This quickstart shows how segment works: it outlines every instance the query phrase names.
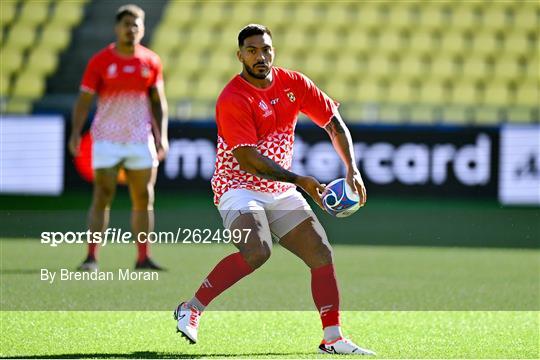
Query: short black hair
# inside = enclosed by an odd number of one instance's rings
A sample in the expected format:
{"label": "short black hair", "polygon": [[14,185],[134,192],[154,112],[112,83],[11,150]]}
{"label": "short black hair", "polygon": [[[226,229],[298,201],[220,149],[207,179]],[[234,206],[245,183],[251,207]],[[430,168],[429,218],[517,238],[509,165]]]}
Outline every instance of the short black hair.
{"label": "short black hair", "polygon": [[263,25],[257,24],[250,24],[241,29],[238,35],[238,47],[242,47],[244,43],[244,40],[249,37],[255,35],[261,35],[268,34],[272,39],[272,34],[270,30],[270,29]]}
{"label": "short black hair", "polygon": [[120,22],[125,16],[132,16],[136,18],[140,18],[144,23],[145,15],[145,11],[140,7],[136,5],[132,4],[122,5],[117,11],[116,14],[116,23]]}

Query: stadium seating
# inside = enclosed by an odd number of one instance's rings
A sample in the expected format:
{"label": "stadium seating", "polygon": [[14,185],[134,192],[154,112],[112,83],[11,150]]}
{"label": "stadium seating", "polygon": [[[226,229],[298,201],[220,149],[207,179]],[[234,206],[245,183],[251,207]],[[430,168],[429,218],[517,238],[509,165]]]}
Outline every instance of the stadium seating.
{"label": "stadium seating", "polygon": [[70,1],[66,0],[2,0],[0,4],[1,36],[0,47],[1,60],[0,73],[0,111],[11,113],[29,113],[32,108],[32,102],[42,97],[45,91],[45,83],[47,76],[51,74],[57,69],[59,53],[69,45],[72,28],[82,20],[85,0]]}
{"label": "stadium seating", "polygon": [[[169,95],[172,104],[190,98],[209,102],[210,108],[220,91],[220,85],[206,76],[209,70],[218,78],[226,79],[241,70],[234,58],[236,33],[244,25],[251,22],[262,22],[273,29],[278,65],[298,69],[311,77],[332,96],[341,102],[346,113],[351,113],[347,108],[366,109],[354,119],[362,121],[405,121],[411,116],[420,122],[490,123],[504,121],[538,121],[534,114],[538,106],[538,47],[540,7],[532,2],[502,2],[486,1],[464,2],[441,1],[373,2],[235,2],[198,4],[171,2],[169,6],[176,13],[191,14],[205,20],[203,24],[194,23],[192,17],[181,15],[179,21],[171,21],[168,10],[153,43],[156,48],[176,49],[178,53],[166,61],[173,64],[171,70],[166,69],[166,77],[171,74],[175,80],[185,76],[195,82],[190,92],[185,86],[187,81],[167,85],[174,96]],[[178,35],[165,35],[181,26],[181,32],[194,27],[188,40]],[[196,75],[205,71],[204,79]],[[222,35],[217,41],[216,32]],[[197,86],[199,81],[206,86]]]}
{"label": "stadium seating", "polygon": [[[197,114],[212,116],[215,100],[226,81],[240,71],[241,67],[236,58],[236,35],[241,27],[254,21],[268,25],[273,31],[277,65],[292,68],[304,72],[342,105],[343,112],[353,121],[370,122],[407,122],[432,123],[437,122],[462,123],[539,122],[539,86],[540,3],[533,1],[497,1],[493,0],[463,1],[438,0],[378,1],[232,1],[170,1],[165,7],[161,21],[154,30],[149,46],[162,57],[172,117],[193,117]],[[42,80],[56,70],[58,54],[69,45],[71,28],[80,22],[84,13],[84,1],[50,0],[3,0],[0,4],[2,67],[0,73],[2,98],[12,100],[13,108],[24,109],[23,102],[35,100],[43,94]],[[33,90],[21,89],[28,79],[29,73],[37,79]]]}

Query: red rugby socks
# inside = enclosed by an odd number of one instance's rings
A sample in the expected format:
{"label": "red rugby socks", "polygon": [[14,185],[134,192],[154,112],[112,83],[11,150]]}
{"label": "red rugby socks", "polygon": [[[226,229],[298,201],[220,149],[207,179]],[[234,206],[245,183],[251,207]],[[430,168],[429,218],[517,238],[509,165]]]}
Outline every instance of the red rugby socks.
{"label": "red rugby socks", "polygon": [[313,299],[318,310],[321,318],[323,328],[340,325],[339,310],[339,291],[336,278],[333,264],[329,264],[311,270],[311,286]]}

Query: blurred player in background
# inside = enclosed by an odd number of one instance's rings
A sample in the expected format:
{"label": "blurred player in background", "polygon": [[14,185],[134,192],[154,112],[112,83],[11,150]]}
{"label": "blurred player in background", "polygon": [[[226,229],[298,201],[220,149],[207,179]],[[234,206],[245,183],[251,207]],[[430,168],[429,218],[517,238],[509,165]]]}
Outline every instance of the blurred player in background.
{"label": "blurred player in background", "polygon": [[302,259],[311,270],[311,286],[313,299],[320,314],[324,335],[318,350],[323,353],[370,355],[375,353],[360,347],[343,337],[340,326],[339,303],[339,292],[333,264],[333,253],[324,230],[304,198],[296,189],[298,185],[320,206],[323,187],[314,177],[297,175],[289,170],[292,160],[294,133],[298,113],[302,112],[327,131],[337,152],[347,168],[346,182],[360,195],[361,206],[367,201],[366,190],[354,157],[351,136],[338,111],[338,104],[315,86],[313,82],[300,73],[273,66],[274,54],[271,31],[263,25],[251,24],[242,29],[238,36],[238,58],[243,65],[243,71],[230,81],[219,96],[216,107],[216,118],[218,129],[218,140],[216,166],[212,182],[215,203],[218,207],[225,227],[231,229],[251,229],[251,235],[236,245],[239,251],[221,260],[209,274],[191,300],[180,304],[174,312],[178,331],[192,343],[197,341],[199,319],[206,306],[226,289],[262,265],[271,256],[272,236],[278,239],[281,245]]}
{"label": "blurred player in background", "polygon": [[[72,121],[73,125],[69,145],[72,155],[78,154],[82,130],[95,95],[98,96],[97,111],[91,127],[91,133],[93,138],[92,165],[94,172],[94,187],[92,203],[89,212],[89,230],[93,232],[102,232],[108,227],[109,209],[115,193],[119,168],[124,167],[132,203],[132,213],[131,217],[133,238],[137,239],[139,233],[145,234],[153,230],[154,220],[153,210],[154,196],[154,187],[159,161],[165,157],[168,149],[167,130],[168,116],[162,76],[160,56],[139,44],[144,35],[144,12],[140,7],[133,5],[124,5],[117,10],[115,30],[117,41],[99,52],[90,59],[83,77],[78,98],[74,107]],[[137,242],[138,254],[135,267],[139,269],[149,269],[162,270],[149,256],[148,242]],[[79,268],[92,271],[97,270],[97,244],[89,244],[87,257]],[[145,235],[141,235],[141,239],[145,240]]]}

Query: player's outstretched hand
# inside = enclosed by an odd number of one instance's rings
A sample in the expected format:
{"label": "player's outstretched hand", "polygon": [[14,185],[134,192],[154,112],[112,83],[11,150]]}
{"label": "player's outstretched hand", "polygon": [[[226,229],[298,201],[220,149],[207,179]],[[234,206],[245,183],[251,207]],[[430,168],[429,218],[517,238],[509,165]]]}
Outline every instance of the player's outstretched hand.
{"label": "player's outstretched hand", "polygon": [[360,207],[364,206],[367,200],[367,192],[362,178],[360,173],[358,169],[353,169],[347,173],[346,181],[351,188],[355,190],[355,192],[359,195],[360,199]]}
{"label": "player's outstretched hand", "polygon": [[77,156],[79,152],[81,139],[81,136],[77,134],[71,134],[68,144],[68,147],[70,152],[72,156]]}
{"label": "player's outstretched hand", "polygon": [[321,197],[324,190],[325,190],[325,186],[319,183],[319,181],[313,177],[309,176],[300,176],[297,180],[296,184],[299,186],[310,195],[319,207],[323,208],[322,201]]}

